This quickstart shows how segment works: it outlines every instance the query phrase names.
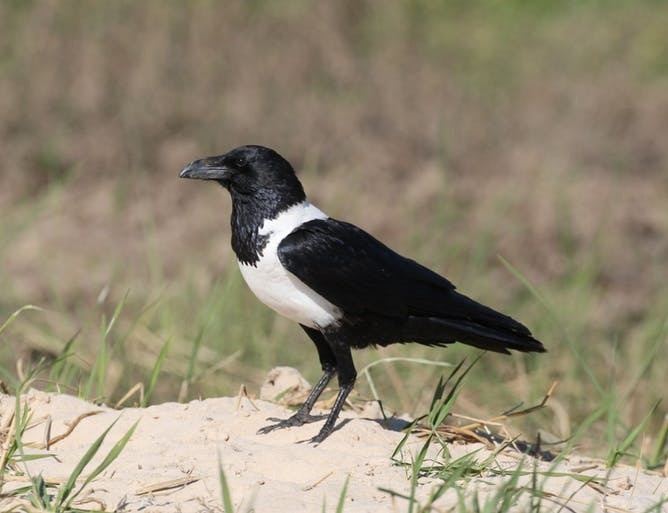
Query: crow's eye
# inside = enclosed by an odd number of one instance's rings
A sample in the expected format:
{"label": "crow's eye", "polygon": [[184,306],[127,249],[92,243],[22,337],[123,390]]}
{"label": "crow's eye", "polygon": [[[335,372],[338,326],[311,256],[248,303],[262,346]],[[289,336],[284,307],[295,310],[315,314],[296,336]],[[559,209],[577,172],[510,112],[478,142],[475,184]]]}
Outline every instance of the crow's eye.
{"label": "crow's eye", "polygon": [[240,157],[236,159],[235,162],[236,167],[240,169],[246,167],[247,163],[246,159],[242,157]]}

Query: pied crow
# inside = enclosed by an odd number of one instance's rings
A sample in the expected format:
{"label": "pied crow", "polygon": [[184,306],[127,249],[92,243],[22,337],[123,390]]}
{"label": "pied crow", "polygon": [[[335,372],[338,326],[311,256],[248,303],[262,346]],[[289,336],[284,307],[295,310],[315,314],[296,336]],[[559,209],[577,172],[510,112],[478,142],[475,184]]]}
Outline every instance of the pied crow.
{"label": "pied crow", "polygon": [[321,430],[311,441],[318,444],[332,432],[337,418],[357,377],[350,349],[378,345],[412,342],[432,346],[443,346],[457,341],[490,351],[508,354],[510,349],[525,352],[545,352],[544,347],[524,325],[459,293],[450,281],[412,260],[400,255],[355,225],[331,218],[309,202],[291,164],[274,150],[256,144],[236,148],[222,155],[195,160],[182,170],[180,177],[215,181],[229,191],[232,199],[231,242],[241,273],[249,287],[261,301],[282,315],[298,323],[315,344],[324,374],[312,390],[302,407],[288,419],[267,419],[276,422],[261,429],[259,433],[267,433],[275,429],[301,425],[321,419],[310,414],[315,402],[333,376],[338,375],[339,391],[336,400]]}

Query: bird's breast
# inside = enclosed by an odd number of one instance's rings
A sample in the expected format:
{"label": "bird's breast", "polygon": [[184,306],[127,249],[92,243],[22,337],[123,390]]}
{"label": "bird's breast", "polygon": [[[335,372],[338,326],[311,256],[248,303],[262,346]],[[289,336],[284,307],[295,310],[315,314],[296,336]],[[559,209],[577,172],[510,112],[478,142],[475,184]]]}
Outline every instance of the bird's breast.
{"label": "bird's breast", "polygon": [[304,223],[314,219],[324,219],[328,216],[307,201],[287,208],[273,219],[265,219],[258,231],[259,235],[266,238],[266,244],[258,253],[259,259],[253,264],[248,264],[238,261],[241,273],[249,287],[262,302],[280,314],[294,321],[311,328],[323,328],[338,322],[342,315],[341,310],[309,287],[293,274],[286,270],[279,260],[277,251],[280,242],[294,230]]}
{"label": "bird's breast", "polygon": [[240,271],[247,284],[259,300],[280,314],[303,325],[313,328],[323,328],[338,322],[342,315],[340,309],[313,290],[282,266],[277,254],[278,241],[272,236],[255,266],[239,262]]}

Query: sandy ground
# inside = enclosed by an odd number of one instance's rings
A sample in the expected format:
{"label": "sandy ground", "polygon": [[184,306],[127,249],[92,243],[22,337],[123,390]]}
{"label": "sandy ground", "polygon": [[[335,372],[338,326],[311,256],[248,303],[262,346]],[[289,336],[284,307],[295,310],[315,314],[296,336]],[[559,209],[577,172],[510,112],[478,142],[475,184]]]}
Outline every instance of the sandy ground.
{"label": "sandy ground", "polygon": [[[51,418],[50,439],[66,432],[70,423],[84,413],[100,412],[81,420],[67,437],[53,444],[48,451],[57,457],[36,460],[26,464],[33,475],[41,472],[46,480],[64,481],[84,453],[105,428],[118,419],[93,464],[101,459],[116,441],[139,419],[138,427],[120,457],[84,491],[82,497],[96,499],[82,506],[94,508],[104,506],[107,511],[222,511],[218,466],[219,455],[230,486],[236,511],[277,512],[320,512],[326,500],[327,511],[334,511],[347,475],[350,479],[345,506],[345,512],[408,512],[408,502],[378,489],[385,488],[408,494],[410,487],[406,469],[392,464],[389,457],[402,436],[400,419],[383,422],[373,418],[373,414],[345,412],[339,429],[318,447],[298,442],[316,434],[321,423],[256,436],[268,416],[285,417],[290,413],[285,407],[265,401],[226,397],[192,401],[186,404],[166,403],[142,409],[128,408],[120,411],[94,405],[74,397],[30,390],[24,398],[37,424],[26,433],[24,442],[44,443],[47,419]],[[548,477],[544,490],[548,492],[541,511],[557,511],[568,501],[567,511],[585,511],[592,503],[595,512],[646,511],[668,494],[668,479],[630,467],[621,466],[612,471],[606,486],[589,486],[569,477]],[[571,457],[556,470],[604,477],[607,471],[599,462],[582,457]],[[483,498],[492,493],[508,478],[490,474],[471,479],[466,488],[468,500],[473,500],[474,490]],[[457,492],[451,488],[436,501],[434,511],[456,510]],[[480,459],[491,454],[481,444],[452,445],[451,453],[456,456],[476,451]],[[0,396],[0,425],[9,418],[15,403],[13,396]],[[421,478],[417,495],[422,504],[440,481]],[[497,465],[506,468],[517,468],[519,455],[505,451],[497,457]],[[411,438],[407,451],[414,451],[422,444],[418,438]],[[659,513],[668,512],[668,503],[651,510]],[[527,502],[520,502],[514,510],[526,511]],[[519,485],[529,485],[531,477],[525,476]],[[547,469],[549,464],[539,462],[539,468]],[[20,481],[10,482],[7,486],[25,484]],[[33,448],[29,452],[48,452]]]}

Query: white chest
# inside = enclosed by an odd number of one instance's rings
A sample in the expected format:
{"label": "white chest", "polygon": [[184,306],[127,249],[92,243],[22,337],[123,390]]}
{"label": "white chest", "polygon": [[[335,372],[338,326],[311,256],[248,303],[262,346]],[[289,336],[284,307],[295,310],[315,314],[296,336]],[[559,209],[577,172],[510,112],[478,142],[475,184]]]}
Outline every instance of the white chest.
{"label": "white chest", "polygon": [[249,287],[262,302],[282,315],[303,325],[314,328],[322,328],[338,321],[342,315],[339,308],[308,287],[294,275],[286,270],[279,261],[277,251],[279,243],[293,230],[305,222],[315,219],[327,219],[325,214],[305,201],[304,203],[294,206],[282,213],[275,219],[266,221],[260,230],[260,234],[269,236],[268,242],[255,266],[239,263],[241,273]]}

